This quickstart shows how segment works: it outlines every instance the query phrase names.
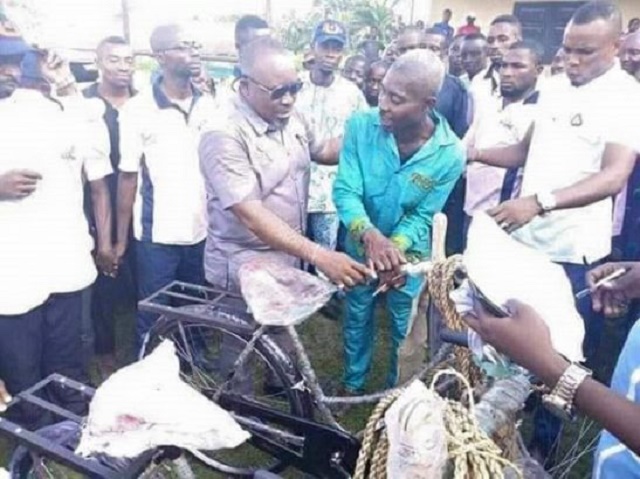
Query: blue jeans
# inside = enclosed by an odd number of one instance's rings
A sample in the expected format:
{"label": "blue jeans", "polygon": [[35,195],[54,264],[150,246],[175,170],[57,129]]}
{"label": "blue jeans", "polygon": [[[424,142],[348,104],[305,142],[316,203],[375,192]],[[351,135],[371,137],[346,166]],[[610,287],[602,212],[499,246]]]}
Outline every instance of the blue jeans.
{"label": "blue jeans", "polygon": [[338,231],[340,222],[337,213],[308,213],[308,226],[307,235],[311,240],[332,251],[336,251],[338,236]]}
{"label": "blue jeans", "polygon": [[[585,322],[585,336],[583,347],[587,367],[593,369],[593,365],[604,329],[604,316],[593,311],[590,296],[576,300],[576,307]],[[540,404],[536,409],[534,417],[534,428],[532,440],[532,444],[536,446],[545,457],[552,453],[555,444],[561,431],[563,424],[562,420],[553,415]],[[574,295],[587,287],[586,276],[587,272],[598,264],[589,265],[565,263],[558,263],[564,270],[570,281]]]}
{"label": "blue jeans", "polygon": [[[203,258],[205,241],[192,245],[167,245],[141,241],[136,241],[136,255],[138,279],[138,299],[143,300],[173,281],[181,281],[201,285],[205,283]],[[136,328],[136,342],[137,352],[141,348],[145,336],[157,319],[157,315],[152,313],[139,311],[137,315]]]}

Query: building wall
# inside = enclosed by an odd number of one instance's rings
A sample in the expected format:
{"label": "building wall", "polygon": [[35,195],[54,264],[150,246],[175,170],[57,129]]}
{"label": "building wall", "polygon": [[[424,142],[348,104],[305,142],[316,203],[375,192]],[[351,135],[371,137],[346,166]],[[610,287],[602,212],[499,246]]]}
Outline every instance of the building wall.
{"label": "building wall", "polygon": [[[465,23],[466,13],[470,11],[474,12],[477,17],[476,24],[482,28],[482,31],[486,33],[487,28],[492,19],[501,14],[512,13],[515,0],[429,0],[431,4],[431,13],[428,23],[440,21],[442,12],[446,8],[450,8],[453,12],[452,26],[457,29],[460,26]],[[617,0],[620,6],[623,14],[623,19],[625,27],[629,19],[635,17],[640,17],[640,0]],[[416,19],[421,18],[416,15]]]}

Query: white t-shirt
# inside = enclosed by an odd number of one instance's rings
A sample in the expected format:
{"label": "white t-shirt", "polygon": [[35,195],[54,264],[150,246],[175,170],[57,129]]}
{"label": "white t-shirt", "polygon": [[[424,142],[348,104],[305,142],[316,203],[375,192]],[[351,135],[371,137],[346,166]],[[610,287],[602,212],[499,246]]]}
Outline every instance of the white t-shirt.
{"label": "white t-shirt", "polygon": [[0,124],[7,133],[0,144],[0,175],[16,169],[28,169],[40,173],[42,177],[33,193],[24,199],[0,201],[0,225],[0,315],[15,315],[25,313],[43,303],[51,293],[73,292],[86,288],[95,280],[96,272],[91,252],[93,243],[83,211],[83,175],[90,180],[98,179],[111,172],[108,156],[108,139],[106,130],[93,129],[94,123],[83,121],[75,114],[44,98],[41,93],[28,90],[18,90],[10,97],[0,101]]}
{"label": "white t-shirt", "polygon": [[[535,112],[536,104],[520,101],[503,107],[503,100],[500,96],[496,96],[493,101],[482,104],[482,109],[476,111],[474,121],[464,140],[466,144],[472,145],[477,149],[481,149],[513,145],[522,140],[526,135],[532,123]],[[464,210],[467,215],[472,216],[475,212],[487,210],[496,206],[500,203],[501,195],[507,169],[495,167],[475,162],[468,164],[466,173],[467,178]],[[514,184],[511,197],[518,196],[521,180],[521,170]]]}
{"label": "white t-shirt", "polygon": [[[523,177],[522,196],[534,195],[542,191],[553,191],[570,186],[600,171],[605,144],[619,144],[638,150],[639,138],[637,132],[640,116],[640,87],[633,78],[616,66],[603,75],[580,87],[569,86],[545,89],[538,105],[534,131]],[[606,199],[580,208],[557,210],[535,218],[513,234],[522,242],[547,253],[553,261],[581,264],[585,261],[591,263],[609,255],[611,247],[612,219],[612,198]]]}
{"label": "white t-shirt", "polygon": [[496,70],[492,70],[491,70],[490,66],[474,76],[474,78],[470,81],[469,90],[473,101],[474,111],[474,118],[477,111],[478,112],[491,107],[500,96],[499,81],[499,76]]}
{"label": "white t-shirt", "polygon": [[208,122],[215,118],[217,111],[216,103],[207,95],[198,96],[188,116],[156,86],[148,91],[142,92],[133,98],[122,108],[120,116],[120,140],[121,158],[119,169],[124,172],[138,172],[138,187],[134,205],[133,218],[134,237],[138,240],[163,244],[188,245],[199,243],[205,239],[207,226],[206,199],[203,176],[200,171],[198,150],[201,133],[205,130]]}
{"label": "white t-shirt", "polygon": [[[313,84],[307,74],[304,79],[305,85],[298,96],[296,107],[310,123],[317,141],[321,142],[343,135],[345,122],[356,111],[367,108],[366,101],[361,91],[351,82],[336,74],[334,80],[330,86],[326,87]],[[332,199],[333,184],[337,173],[337,166],[319,165],[312,161],[309,195],[308,211],[312,213],[335,213],[336,209]]]}

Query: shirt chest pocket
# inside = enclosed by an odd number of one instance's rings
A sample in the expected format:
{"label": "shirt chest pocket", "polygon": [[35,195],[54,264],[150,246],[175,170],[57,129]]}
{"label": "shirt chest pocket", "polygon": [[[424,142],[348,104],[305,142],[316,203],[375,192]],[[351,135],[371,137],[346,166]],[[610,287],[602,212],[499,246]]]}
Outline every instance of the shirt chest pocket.
{"label": "shirt chest pocket", "polygon": [[284,147],[278,145],[273,142],[264,141],[250,146],[250,159],[264,196],[268,195],[277,187],[285,182],[292,172],[292,166]]}
{"label": "shirt chest pocket", "polygon": [[435,190],[436,184],[435,180],[429,176],[417,171],[409,172],[403,176],[403,184],[401,196],[401,204],[404,210],[411,210],[418,206],[423,200]]}

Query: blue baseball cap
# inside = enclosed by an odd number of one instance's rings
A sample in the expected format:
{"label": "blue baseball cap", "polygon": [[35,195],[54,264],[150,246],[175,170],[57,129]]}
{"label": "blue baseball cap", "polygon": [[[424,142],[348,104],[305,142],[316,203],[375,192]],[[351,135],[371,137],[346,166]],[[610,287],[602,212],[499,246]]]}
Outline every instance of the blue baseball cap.
{"label": "blue baseball cap", "polygon": [[22,56],[33,50],[21,37],[17,36],[6,36],[0,35],[0,56]]}
{"label": "blue baseball cap", "polygon": [[323,43],[332,40],[337,41],[344,45],[347,43],[347,33],[343,24],[333,20],[324,20],[317,25],[314,31],[312,43]]}

